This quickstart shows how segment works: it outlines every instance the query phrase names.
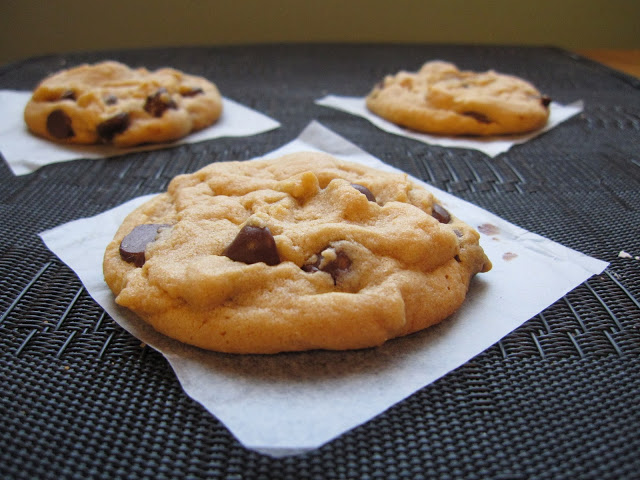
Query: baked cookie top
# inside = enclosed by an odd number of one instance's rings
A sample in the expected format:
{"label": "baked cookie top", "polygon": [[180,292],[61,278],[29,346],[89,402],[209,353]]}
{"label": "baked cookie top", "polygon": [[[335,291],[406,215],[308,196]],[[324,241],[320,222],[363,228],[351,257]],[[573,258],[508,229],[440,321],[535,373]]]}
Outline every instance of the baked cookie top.
{"label": "baked cookie top", "polygon": [[133,69],[123,64],[111,60],[91,65],[86,64],[60,71],[44,79],[36,88],[24,111],[24,119],[29,129],[37,135],[59,143],[80,144],[110,143],[121,148],[141,144],[173,141],[213,124],[220,116],[222,111],[222,99],[217,87],[205,78],[186,74],[171,68],[163,68],[153,71],[143,68]]}
{"label": "baked cookie top", "polygon": [[214,163],[194,173],[176,176],[166,190],[129,214],[106,249],[103,266],[105,279],[119,304],[130,309],[163,334],[201,348],[234,353],[269,353],[321,349],[355,349],[379,345],[392,338],[418,331],[445,319],[462,304],[473,275],[490,270],[491,264],[479,244],[479,234],[448,211],[430,192],[409,180],[406,174],[389,173],[357,164],[343,162],[325,154],[302,152],[271,160]]}
{"label": "baked cookie top", "polygon": [[382,82],[376,85],[366,98],[366,104],[370,111],[391,122],[421,132],[446,135],[492,135],[524,133],[542,128],[548,121],[550,98],[541,94],[531,83],[514,76],[498,73],[492,70],[484,72],[460,71],[454,64],[441,61],[431,61],[424,64],[418,72],[401,71],[394,75],[386,76]]}

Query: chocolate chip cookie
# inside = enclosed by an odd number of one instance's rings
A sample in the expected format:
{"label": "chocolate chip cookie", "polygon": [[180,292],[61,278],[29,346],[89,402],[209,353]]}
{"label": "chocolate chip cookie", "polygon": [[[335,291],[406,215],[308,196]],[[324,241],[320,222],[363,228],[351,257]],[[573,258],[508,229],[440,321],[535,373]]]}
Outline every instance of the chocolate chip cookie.
{"label": "chocolate chip cookie", "polygon": [[24,111],[25,122],[32,132],[55,142],[73,144],[95,144],[106,143],[121,147],[127,147],[148,143],[157,143],[173,141],[206,127],[217,121],[222,111],[222,99],[217,87],[205,78],[186,74],[171,68],[163,68],[151,72],[144,68],[133,69],[121,63],[109,61],[96,64],[80,66],[58,72],[44,79],[36,88]]}
{"label": "chocolate chip cookie", "polygon": [[479,233],[456,217],[428,191],[401,174],[390,173],[357,164],[344,162],[325,154],[302,152],[274,159],[214,163],[194,173],[176,176],[165,191],[129,214],[106,249],[103,266],[105,279],[119,304],[130,309],[163,334],[200,348],[233,353],[268,353],[322,349],[344,350],[377,346],[390,339],[421,330],[450,316],[464,301],[471,279],[479,272],[487,272],[492,266],[479,243]]}
{"label": "chocolate chip cookie", "polygon": [[542,94],[530,83],[520,78],[491,71],[482,72],[460,71],[452,62],[432,61],[424,64],[418,72],[401,71],[394,75],[386,76],[382,82],[375,86],[365,100],[370,111],[391,122],[420,132],[445,135],[478,135],[482,136],[524,133],[542,128],[548,121],[550,98]]}

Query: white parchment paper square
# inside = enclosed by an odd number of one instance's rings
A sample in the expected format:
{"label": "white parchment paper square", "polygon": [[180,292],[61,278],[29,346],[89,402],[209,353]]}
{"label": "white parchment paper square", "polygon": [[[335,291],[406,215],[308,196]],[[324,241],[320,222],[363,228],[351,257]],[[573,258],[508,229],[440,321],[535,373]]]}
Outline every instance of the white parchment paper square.
{"label": "white parchment paper square", "polygon": [[453,148],[462,148],[478,150],[489,156],[494,157],[508,150],[515,145],[524,143],[550,130],[583,110],[583,104],[581,100],[568,105],[562,105],[555,102],[550,103],[550,117],[545,127],[537,131],[527,134],[484,137],[451,137],[425,134],[403,128],[376,115],[369,111],[366,105],[365,97],[355,97],[328,95],[315,101],[316,104],[340,110],[364,118],[383,131],[419,141],[427,144]]}
{"label": "white parchment paper square", "polygon": [[[230,355],[204,351],[175,341],[157,333],[131,313],[115,304],[112,294],[102,279],[102,259],[104,250],[125,216],[149,197],[136,198],[116,208],[93,217],[79,219],[40,234],[47,247],[75,271],[92,297],[124,328],[144,342],[163,353],[172,366],[185,392],[218,418],[245,447],[273,456],[298,454],[318,447],[368,420],[471,359],[593,275],[603,272],[607,263],[592,258],[509,223],[485,210],[427,185],[436,193],[443,205],[473,226],[491,226],[492,235],[482,235],[481,242],[494,266],[492,271],[475,277],[463,307],[454,315],[439,325],[413,335],[390,341],[378,348],[345,352],[320,351],[271,355]],[[327,152],[337,157],[390,171],[398,171],[363,151],[318,123],[314,121],[292,142],[264,157],[271,158],[287,153],[310,150]]]}
{"label": "white parchment paper square", "polygon": [[15,176],[31,173],[44,165],[84,158],[94,159],[110,157],[135,152],[168,148],[185,143],[194,143],[217,138],[247,136],[265,132],[280,127],[279,123],[265,115],[223,96],[223,112],[219,120],[209,127],[189,135],[173,143],[152,144],[131,148],[118,148],[107,145],[62,145],[37,137],[28,131],[23,118],[25,106],[33,93],[29,91],[0,90],[0,152]]}

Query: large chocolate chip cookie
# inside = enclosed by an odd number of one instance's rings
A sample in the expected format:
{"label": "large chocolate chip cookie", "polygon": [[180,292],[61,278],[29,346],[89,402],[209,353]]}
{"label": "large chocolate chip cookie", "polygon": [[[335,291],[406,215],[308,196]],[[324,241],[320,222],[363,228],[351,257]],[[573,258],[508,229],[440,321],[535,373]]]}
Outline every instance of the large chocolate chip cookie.
{"label": "large chocolate chip cookie", "polygon": [[163,334],[205,349],[238,353],[269,353],[318,349],[354,349],[379,345],[390,339],[421,330],[448,317],[463,303],[472,277],[492,267],[479,244],[479,234],[440,204],[430,192],[410,181],[406,175],[384,172],[358,164],[346,163],[324,154],[298,153],[271,160],[214,163],[194,173],[177,176],[166,191],[139,207],[126,218],[104,254],[104,275],[119,304],[129,308]]}

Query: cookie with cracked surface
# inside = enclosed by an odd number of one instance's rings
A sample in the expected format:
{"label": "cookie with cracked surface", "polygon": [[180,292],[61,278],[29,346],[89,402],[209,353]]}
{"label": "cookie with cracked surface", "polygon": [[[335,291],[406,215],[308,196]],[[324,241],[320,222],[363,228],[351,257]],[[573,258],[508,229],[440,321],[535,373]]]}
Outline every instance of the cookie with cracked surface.
{"label": "cookie with cracked surface", "polygon": [[110,144],[120,147],[127,147],[148,143],[160,143],[174,141],[216,122],[222,113],[222,99],[216,85],[202,77],[187,74],[171,68],[163,68],[153,71],[142,68],[133,69],[119,62],[106,61],[95,64],[85,64],[58,72],[44,79],[36,88],[24,111],[24,119],[29,129],[37,135],[58,143],[75,144]]}
{"label": "cookie with cracked surface", "polygon": [[103,268],[105,279],[120,305],[128,308],[165,335],[205,349],[236,353],[270,353],[322,349],[344,350],[377,346],[388,340],[424,329],[449,317],[463,302],[474,274],[488,271],[492,266],[479,243],[479,233],[449,212],[429,191],[411,181],[405,174],[390,173],[358,164],[344,162],[325,154],[302,152],[270,160],[213,163],[196,172],[175,177],[165,193],[160,193],[128,215],[105,251]]}
{"label": "cookie with cracked surface", "polygon": [[366,98],[366,105],[371,112],[393,123],[419,132],[443,135],[473,135],[482,136],[524,133],[537,130],[545,126],[548,121],[550,98],[542,94],[530,83],[517,77],[496,72],[492,70],[484,72],[460,71],[454,64],[441,61],[431,61],[424,64],[418,72],[401,71],[394,75],[389,75],[381,82],[375,86]]}

